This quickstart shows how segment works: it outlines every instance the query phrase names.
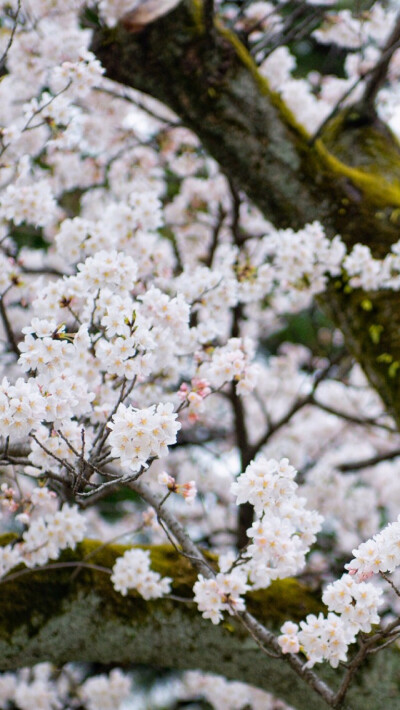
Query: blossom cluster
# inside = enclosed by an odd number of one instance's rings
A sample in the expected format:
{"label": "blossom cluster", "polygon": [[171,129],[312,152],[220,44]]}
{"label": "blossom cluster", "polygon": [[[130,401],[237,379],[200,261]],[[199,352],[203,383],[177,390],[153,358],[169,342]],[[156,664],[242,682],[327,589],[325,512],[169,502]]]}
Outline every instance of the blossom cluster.
{"label": "blossom cluster", "polygon": [[275,460],[260,456],[250,464],[232,485],[232,491],[236,497],[236,504],[249,503],[254,506],[255,520],[247,533],[251,541],[244,554],[245,566],[254,588],[267,587],[273,579],[283,578],[297,573],[305,566],[305,556],[319,531],[323,520],[319,513],[306,509],[306,500],[296,494],[297,485],[293,479],[297,472],[287,459]]}
{"label": "blossom cluster", "polygon": [[214,578],[206,579],[200,574],[193,588],[194,594],[194,599],[198,606],[199,611],[202,612],[203,618],[209,618],[213,624],[217,624],[223,619],[223,611],[228,611],[231,615],[244,610],[245,606],[244,601],[241,596],[251,587],[246,583],[247,573],[243,570],[238,568],[228,573],[219,572]]}
{"label": "blossom cluster", "polygon": [[37,515],[31,517],[25,514],[20,515],[20,522],[26,523],[26,529],[23,534],[21,542],[0,547],[0,575],[3,576],[17,565],[23,563],[28,567],[33,567],[46,564],[50,560],[57,559],[61,551],[67,548],[74,549],[77,543],[83,540],[86,529],[86,522],[83,516],[79,512],[76,506],[69,506],[65,502],[59,511],[43,513],[40,498],[36,496],[32,499],[39,509]]}
{"label": "blossom cluster", "polygon": [[252,362],[254,355],[254,342],[250,339],[230,338],[226,345],[214,349],[211,355],[210,361],[203,364],[200,370],[208,379],[211,385],[217,389],[230,382],[236,382],[236,391],[241,394],[246,394],[252,391],[256,385],[259,372],[258,364]]}
{"label": "blossom cluster", "polygon": [[0,384],[0,435],[5,437],[10,436],[17,439],[21,439],[25,436],[45,418],[45,403],[36,382],[31,381],[25,382],[21,377],[12,386],[5,376]]}
{"label": "blossom cluster", "polygon": [[127,596],[129,589],[134,589],[145,599],[150,599],[162,597],[170,591],[171,579],[167,577],[162,577],[157,573],[150,569],[150,554],[149,550],[131,549],[125,552],[123,556],[117,558],[116,562],[112,570],[111,580],[116,591],[120,592],[123,596]]}
{"label": "blossom cluster", "polygon": [[251,542],[247,545],[241,556],[235,560],[224,556],[220,559],[221,571],[214,578],[205,579],[201,574],[194,586],[195,600],[204,618],[210,618],[215,625],[223,618],[223,610],[232,614],[245,608],[242,596],[249,589],[265,588],[274,580],[298,573],[305,566],[305,556],[321,527],[322,518],[318,513],[306,510],[306,500],[296,495],[297,484],[293,480],[297,472],[287,459],[276,460],[272,459],[268,460],[261,456],[257,460],[253,461],[231,486],[232,493],[236,496],[236,504],[249,503],[253,506],[256,518],[252,526],[247,532]]}
{"label": "blossom cluster", "polygon": [[[328,276],[334,276],[340,273],[343,259],[346,253],[346,247],[340,236],[328,239],[321,224],[317,221],[296,232],[296,238],[292,229],[288,229],[267,235],[264,239],[264,248],[272,260],[273,274],[276,281],[280,283],[280,289],[295,293],[304,289],[311,294],[317,294],[325,289]],[[296,241],[296,249],[293,249],[293,241],[294,237]]]}
{"label": "blossom cluster", "polygon": [[174,407],[172,403],[161,404],[140,410],[135,410],[131,407],[120,404],[112,420],[108,425],[111,430],[109,439],[112,455],[120,459],[122,466],[127,467],[134,471],[138,471],[141,467],[146,466],[148,459],[165,456],[168,452],[168,445],[175,444],[177,433],[181,427],[180,423],[176,421],[178,415],[173,411]]}
{"label": "blossom cluster", "polygon": [[361,288],[365,290],[391,289],[396,290],[400,290],[400,241],[392,245],[389,253],[382,259],[374,258],[369,247],[361,244],[356,244],[343,261],[343,267],[348,276],[350,285],[355,288]]}
{"label": "blossom cluster", "polygon": [[[91,411],[91,402],[95,396],[90,387],[95,379],[94,373],[90,371],[91,358],[87,352],[88,342],[87,327],[83,325],[77,332],[70,336],[65,330],[65,326],[59,325],[54,321],[45,319],[33,318],[31,324],[23,329],[25,337],[19,348],[21,353],[19,361],[22,370],[34,373],[36,377],[31,377],[25,385],[30,387],[36,401],[41,404],[43,411],[36,419],[36,427],[43,421],[52,422],[55,429],[70,418],[83,415]],[[28,418],[26,426],[30,429],[36,428]],[[11,435],[10,431],[5,435]]]}
{"label": "blossom cluster", "polygon": [[80,687],[79,694],[89,710],[115,710],[119,708],[124,701],[128,699],[131,688],[131,681],[123,672],[118,669],[113,669],[108,676],[103,674],[87,679]]}
{"label": "blossom cluster", "polygon": [[396,568],[400,566],[400,514],[396,522],[390,523],[382,530],[371,539],[361,544],[357,549],[353,549],[354,558],[346,566],[350,574],[358,581],[363,581],[380,572],[393,572]]}
{"label": "blossom cluster", "polygon": [[181,401],[188,404],[189,413],[189,417],[192,422],[197,420],[199,414],[205,411],[205,405],[204,400],[212,391],[210,386],[208,380],[197,377],[194,377],[189,385],[187,382],[182,383],[179,389],[178,396]]}
{"label": "blossom cluster", "polygon": [[42,710],[58,710],[63,707],[73,707],[84,702],[88,710],[119,710],[130,695],[132,683],[130,678],[118,669],[113,669],[108,675],[102,674],[85,679],[83,674],[76,665],[71,664],[66,666],[64,670],[57,669],[49,663],[42,663],[29,668],[23,668],[15,673],[6,673],[0,674],[0,706],[6,708],[13,706],[21,710],[30,710],[34,708]]}
{"label": "blossom cluster", "polygon": [[301,650],[307,656],[307,666],[311,667],[326,660],[335,668],[342,662],[347,661],[347,652],[349,645],[355,642],[357,634],[361,631],[369,634],[373,624],[379,623],[378,607],[381,603],[382,590],[378,589],[370,583],[358,583],[348,574],[344,574],[341,579],[327,586],[323,594],[322,600],[327,605],[329,612],[325,618],[321,612],[318,616],[312,614],[308,615],[305,621],[300,622],[300,627],[292,622],[285,622],[281,629],[282,633],[277,639],[284,653],[296,653]]}
{"label": "blossom cluster", "polygon": [[43,226],[54,220],[56,215],[56,203],[49,184],[47,181],[43,180],[33,185],[25,185],[15,184],[9,185],[0,197],[0,219],[5,220],[13,220],[14,224],[20,224],[25,221],[36,226]]}
{"label": "blossom cluster", "polygon": [[292,710],[288,705],[262,690],[237,681],[229,681],[224,678],[210,674],[204,674],[198,671],[188,671],[183,675],[182,686],[178,691],[178,696],[182,698],[203,697],[210,703],[215,710],[243,710],[250,705],[252,710]]}

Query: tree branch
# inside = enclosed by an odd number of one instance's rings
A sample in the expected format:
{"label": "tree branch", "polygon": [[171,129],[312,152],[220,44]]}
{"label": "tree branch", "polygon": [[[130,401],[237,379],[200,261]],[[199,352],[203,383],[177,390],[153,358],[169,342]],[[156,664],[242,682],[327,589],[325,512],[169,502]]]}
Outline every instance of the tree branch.
{"label": "tree branch", "polygon": [[360,101],[361,112],[374,111],[374,102],[379,91],[386,80],[390,62],[394,53],[400,46],[400,12],[397,17],[395,25],[382,52],[379,60],[371,72],[367,81],[361,102]]}

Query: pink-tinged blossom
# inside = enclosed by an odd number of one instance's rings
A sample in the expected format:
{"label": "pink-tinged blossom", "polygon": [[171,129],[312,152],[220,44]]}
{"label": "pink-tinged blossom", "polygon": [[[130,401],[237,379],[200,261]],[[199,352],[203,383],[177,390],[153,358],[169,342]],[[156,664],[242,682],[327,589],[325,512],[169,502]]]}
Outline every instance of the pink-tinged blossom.
{"label": "pink-tinged blossom", "polygon": [[200,414],[205,411],[205,405],[204,400],[212,391],[208,381],[204,378],[194,377],[189,385],[187,382],[182,383],[178,392],[178,396],[181,401],[187,403],[188,407],[189,420],[192,422],[196,422]]}
{"label": "pink-tinged blossom", "polygon": [[196,484],[195,481],[189,481],[182,484],[178,484],[174,478],[165,472],[158,475],[158,483],[166,486],[171,493],[176,493],[182,496],[186,502],[186,503],[190,504],[194,502],[197,492]]}

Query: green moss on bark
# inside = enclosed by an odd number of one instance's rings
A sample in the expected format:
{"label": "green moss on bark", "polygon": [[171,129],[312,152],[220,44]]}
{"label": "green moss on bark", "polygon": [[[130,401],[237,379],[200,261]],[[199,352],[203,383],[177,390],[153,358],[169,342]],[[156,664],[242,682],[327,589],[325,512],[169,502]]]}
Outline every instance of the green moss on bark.
{"label": "green moss on bark", "polygon": [[[145,601],[133,592],[124,598],[114,590],[106,573],[83,568],[75,575],[73,568],[35,571],[0,585],[0,666],[3,672],[47,660],[59,665],[68,661],[91,661],[107,664],[126,665],[140,663],[167,668],[184,669],[196,668],[253,684],[270,691],[300,710],[322,710],[326,706],[294,673],[284,661],[265,656],[235,617],[227,617],[219,627],[202,618],[194,604],[168,599]],[[275,582],[269,588],[248,595],[248,609],[268,626],[278,628],[287,617],[298,621],[308,613],[317,613],[324,609],[314,594],[293,579]],[[393,710],[400,710],[399,689],[399,652],[387,650],[369,660],[364,671],[356,680],[348,705],[355,710],[373,707],[377,698]],[[187,596],[196,577],[188,562],[169,546],[151,547],[152,567],[162,574],[172,576],[174,593]],[[86,540],[73,551],[64,552],[61,559],[66,562],[85,561],[111,568],[115,559],[128,548],[120,545],[105,546],[96,541]],[[339,681],[338,674],[323,666],[321,676],[335,687]]]}

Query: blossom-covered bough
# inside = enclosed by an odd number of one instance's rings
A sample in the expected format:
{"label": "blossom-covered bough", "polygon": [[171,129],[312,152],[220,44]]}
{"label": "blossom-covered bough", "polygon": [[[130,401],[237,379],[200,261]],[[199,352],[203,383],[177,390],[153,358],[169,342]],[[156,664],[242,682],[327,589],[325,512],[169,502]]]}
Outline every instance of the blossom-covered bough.
{"label": "blossom-covered bough", "polygon": [[[331,2],[133,2],[102,0],[95,9],[77,0],[23,0],[1,3],[2,43],[0,97],[0,450],[2,533],[0,552],[0,705],[20,708],[129,707],[132,677],[117,668],[140,664],[217,673],[274,694],[191,673],[166,689],[170,700],[202,695],[217,708],[300,708],[397,706],[400,620],[399,424],[400,420],[399,257],[400,164],[399,129],[400,20],[394,3],[370,2],[353,14]],[[342,78],[314,71],[301,79],[292,77],[299,42],[307,40],[317,49],[336,42],[343,50]],[[302,345],[284,341],[283,327],[305,318],[310,331]]]}

